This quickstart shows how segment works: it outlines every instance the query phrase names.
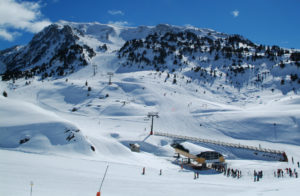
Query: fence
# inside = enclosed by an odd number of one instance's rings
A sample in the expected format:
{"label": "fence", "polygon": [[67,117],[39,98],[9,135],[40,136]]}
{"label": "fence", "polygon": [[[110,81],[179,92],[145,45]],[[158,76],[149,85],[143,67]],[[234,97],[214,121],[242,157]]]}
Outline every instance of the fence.
{"label": "fence", "polygon": [[223,142],[214,140],[198,138],[194,137],[184,136],[172,134],[159,132],[154,132],[153,135],[160,136],[168,137],[177,139],[188,140],[201,143],[208,144],[212,144],[227,147],[239,148],[244,149],[252,150],[256,151],[282,155],[286,153],[283,151],[276,150],[264,148],[252,146],[238,144],[230,143]]}

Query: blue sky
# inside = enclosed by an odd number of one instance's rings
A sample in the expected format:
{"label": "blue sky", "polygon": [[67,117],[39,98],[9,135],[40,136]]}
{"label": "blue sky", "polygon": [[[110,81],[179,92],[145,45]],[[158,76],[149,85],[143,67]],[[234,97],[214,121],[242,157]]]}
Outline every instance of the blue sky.
{"label": "blue sky", "polygon": [[129,26],[150,25],[152,26],[157,24],[166,23],[174,25],[190,25],[201,28],[209,28],[222,32],[232,34],[239,34],[259,44],[272,45],[277,45],[289,48],[300,48],[300,0],[79,0],[28,0],[24,1],[16,0],[0,0],[0,50],[16,45],[23,44],[27,44],[35,33],[39,31],[45,26],[57,21],[62,20],[82,22],[116,23]]}

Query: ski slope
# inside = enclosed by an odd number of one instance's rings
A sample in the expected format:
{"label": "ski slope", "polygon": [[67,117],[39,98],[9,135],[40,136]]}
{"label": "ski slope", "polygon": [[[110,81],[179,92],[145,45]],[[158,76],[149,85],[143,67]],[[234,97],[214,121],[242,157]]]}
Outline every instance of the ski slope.
{"label": "ski slope", "polygon": [[[263,179],[258,182],[253,182],[252,175],[247,173],[247,169],[259,168],[266,171],[271,165],[258,161],[237,161],[231,163],[232,167],[238,168],[242,168],[243,177],[238,180],[230,177],[226,177],[222,174],[200,173],[199,179],[193,180],[194,175],[192,171],[183,170],[169,163],[158,161],[152,164],[153,167],[146,167],[146,174],[141,176],[142,166],[138,165],[109,162],[109,167],[106,179],[102,188],[101,195],[150,195],[192,195],[201,193],[208,195],[215,195],[219,194],[226,195],[280,195],[284,194],[297,195],[299,179],[286,177],[282,179],[274,178],[272,172],[265,172]],[[30,192],[30,181],[34,182],[33,191],[33,195],[96,195],[107,164],[107,162],[88,157],[68,157],[27,153],[1,149],[1,155],[7,158],[0,160],[0,166],[1,177],[0,179],[1,195],[28,195]],[[162,176],[159,175],[159,169],[154,167],[162,168]],[[276,168],[278,163],[272,163],[271,166]]]}
{"label": "ski slope", "polygon": [[[159,118],[154,119],[154,130],[176,134],[255,146],[285,151],[290,159],[300,160],[299,144],[300,140],[299,123],[300,123],[299,96],[293,93],[282,95],[280,91],[272,93],[268,91],[240,92],[228,85],[224,91],[217,91],[215,85],[209,89],[196,83],[188,84],[178,76],[177,84],[173,84],[171,78],[165,80],[167,74],[150,71],[123,73],[115,73],[112,79],[113,84],[109,86],[106,72],[115,70],[117,64],[108,54],[94,58],[99,65],[97,74],[93,76],[93,69],[91,65],[65,78],[43,81],[33,78],[30,85],[25,85],[25,80],[21,79],[13,83],[1,81],[0,86],[9,96],[0,98],[0,157],[0,195],[29,195],[30,181],[34,182],[33,195],[96,195],[107,164],[110,166],[102,191],[102,195],[193,195],[199,193],[210,195],[280,195],[285,194],[296,195],[299,190],[299,179],[287,177],[274,179],[273,172],[280,168],[296,168],[296,164],[247,159],[242,153],[233,153],[227,149],[187,142],[182,143],[195,153],[207,150],[219,150],[225,155],[229,167],[241,170],[244,176],[239,180],[209,171],[202,171],[199,179],[193,180],[194,172],[188,169],[181,170],[179,165],[174,163],[174,151],[170,145],[174,141],[169,138],[157,136],[149,136],[150,122],[146,117],[148,112],[159,112]],[[253,182],[253,170],[264,170],[264,178],[259,182]],[[130,152],[129,143],[137,143],[141,145],[141,153]],[[68,134],[67,129],[73,130],[75,137],[71,141],[67,141]],[[18,142],[28,136],[30,141],[23,144]],[[146,176],[141,175],[142,167],[146,167]],[[164,175],[158,175],[161,168]],[[90,150],[92,145],[96,151]]]}

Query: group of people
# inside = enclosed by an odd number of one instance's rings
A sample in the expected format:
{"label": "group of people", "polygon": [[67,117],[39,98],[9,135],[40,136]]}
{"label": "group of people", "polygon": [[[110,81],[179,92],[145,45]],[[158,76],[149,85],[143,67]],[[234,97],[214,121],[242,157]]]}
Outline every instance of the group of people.
{"label": "group of people", "polygon": [[217,165],[213,164],[212,166],[212,170],[213,169],[218,172],[223,173],[226,169],[224,165]]}
{"label": "group of people", "polygon": [[261,178],[262,180],[263,175],[263,171],[261,170],[262,171],[258,171],[254,170],[254,182],[259,181]]}
{"label": "group of people", "polygon": [[[291,168],[286,168],[285,170],[287,175],[291,177],[299,178],[298,177],[298,173],[295,168],[293,171]],[[274,177],[281,178],[279,177],[284,177],[284,170],[282,169],[277,169],[277,172],[274,171]]]}
{"label": "group of people", "polygon": [[[238,179],[242,177],[242,171],[237,169],[229,168],[225,168],[225,166],[223,165],[213,165],[212,169],[214,169],[219,172],[222,173],[224,173],[224,176],[236,178]],[[289,175],[287,176],[298,178],[298,173],[294,167],[294,171],[290,168],[286,168],[284,169],[278,169],[275,171],[274,172],[274,177],[281,178],[279,177],[283,178],[285,175],[283,174]],[[254,170],[253,175],[254,179],[254,183],[255,182],[261,181],[259,180],[263,178],[263,171],[258,171]],[[195,179],[199,178],[199,172],[194,172],[194,179]],[[145,175],[145,166],[142,171],[142,175]],[[297,165],[297,167],[300,168],[300,164],[298,160]],[[162,171],[160,168],[159,175],[162,175]],[[292,162],[294,165],[294,160],[292,156]],[[183,170],[183,165],[181,165],[181,166]],[[285,169],[285,173],[284,171]]]}
{"label": "group of people", "polygon": [[[288,176],[298,178],[298,173],[296,169],[295,170],[295,167],[293,171],[291,168],[287,168],[283,169],[277,169],[277,171],[274,171],[274,177],[281,178],[279,177],[283,178],[285,175],[286,174]],[[293,165],[294,165],[294,159],[292,156],[291,160]],[[297,165],[297,167],[300,168],[300,165],[298,160]],[[285,169],[285,173],[284,171]]]}
{"label": "group of people", "polygon": [[232,176],[234,178],[238,178],[239,179],[242,175],[242,171],[235,169],[230,168],[232,169],[228,168],[227,168],[227,171],[225,168],[224,172],[224,176],[228,176],[226,177]]}

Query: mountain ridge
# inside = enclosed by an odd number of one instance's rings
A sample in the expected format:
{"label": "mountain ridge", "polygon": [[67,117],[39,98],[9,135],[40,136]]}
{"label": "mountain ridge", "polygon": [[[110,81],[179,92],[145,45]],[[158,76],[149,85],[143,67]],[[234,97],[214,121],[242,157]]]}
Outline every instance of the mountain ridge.
{"label": "mountain ridge", "polygon": [[110,24],[106,25],[97,22],[91,23],[79,23],[63,21],[52,24],[34,36],[27,46],[17,46],[0,51],[1,68],[3,75],[2,80],[18,79],[22,77],[29,78],[35,76],[39,76],[43,79],[50,77],[64,77],[77,71],[83,67],[98,63],[94,59],[100,58],[104,53],[112,56],[113,62],[117,68],[117,72],[137,71],[145,69],[175,73],[188,77],[187,82],[194,80],[210,84],[217,79],[222,80],[239,89],[251,84],[262,88],[279,89],[285,94],[290,91],[297,91],[300,87],[299,69],[300,54],[297,50],[281,48],[277,46],[266,46],[256,44],[240,35],[229,35],[209,29],[204,29],[188,26],[183,27],[164,24],[154,26],[123,27]]}

